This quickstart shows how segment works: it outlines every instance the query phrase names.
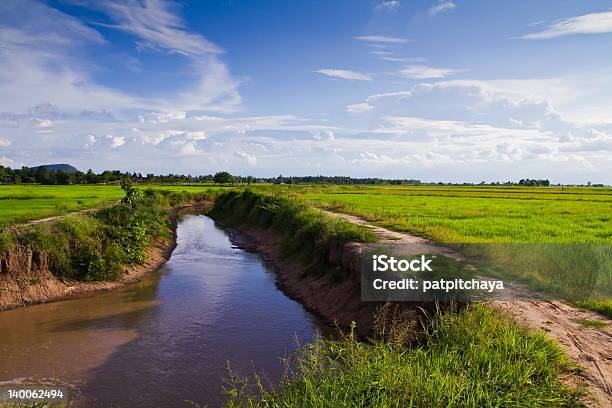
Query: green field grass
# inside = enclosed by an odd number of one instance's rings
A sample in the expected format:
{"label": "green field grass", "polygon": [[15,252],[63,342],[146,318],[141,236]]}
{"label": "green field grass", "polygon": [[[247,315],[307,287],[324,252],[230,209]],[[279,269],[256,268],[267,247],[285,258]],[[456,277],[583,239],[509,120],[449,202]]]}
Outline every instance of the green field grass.
{"label": "green field grass", "polygon": [[516,281],[546,296],[573,301],[578,305],[612,316],[612,256],[612,189],[579,187],[571,188],[468,187],[426,186],[326,186],[317,187],[285,186],[285,193],[297,195],[316,206],[360,216],[375,224],[391,229],[424,236],[442,244],[467,248],[478,258],[503,266],[496,275],[508,281]]}
{"label": "green field grass", "polygon": [[[0,185],[0,228],[10,225],[26,222],[32,220],[55,216],[97,207],[119,201],[124,194],[118,185],[79,185],[57,186],[29,185]],[[212,189],[222,189],[228,187],[193,185],[157,185],[153,186],[141,186],[142,189],[150,188],[174,191],[201,192]]]}
{"label": "green field grass", "polygon": [[[612,189],[578,187],[568,188],[449,186],[343,186],[323,185],[319,186],[253,185],[253,190],[297,196],[317,206],[359,215],[376,224],[393,229],[422,235],[441,243],[612,243]],[[0,226],[96,207],[119,199],[122,193],[117,185],[77,186],[0,185]],[[199,192],[210,189],[227,189],[232,188],[207,185],[160,185],[153,188],[175,191]]]}
{"label": "green field grass", "polygon": [[9,225],[33,220],[101,206],[119,200],[123,196],[123,192],[118,185],[107,186],[103,185],[53,186],[25,185],[0,185],[0,228]]}
{"label": "green field grass", "polygon": [[294,188],[289,190],[318,206],[359,215],[376,224],[396,230],[422,235],[444,244],[469,243],[612,243],[612,189],[578,188],[562,189],[558,188],[448,187],[419,186],[413,187],[331,186],[319,188]]}

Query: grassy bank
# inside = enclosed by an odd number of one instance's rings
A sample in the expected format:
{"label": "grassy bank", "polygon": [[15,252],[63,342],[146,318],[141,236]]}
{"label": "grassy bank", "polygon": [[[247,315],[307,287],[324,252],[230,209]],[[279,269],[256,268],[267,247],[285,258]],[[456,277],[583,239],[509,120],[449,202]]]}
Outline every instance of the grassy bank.
{"label": "grassy bank", "polygon": [[481,305],[472,305],[458,312],[436,315],[419,339],[419,345],[413,348],[405,344],[405,329],[387,325],[379,326],[379,331],[388,334],[367,342],[359,342],[350,334],[340,340],[319,340],[301,349],[287,364],[287,373],[279,387],[273,391],[257,377],[246,379],[233,377],[227,390],[230,400],[226,407],[475,407],[563,407],[580,406],[576,392],[562,383],[558,377],[574,369],[559,348],[540,334],[530,334],[503,316]]}
{"label": "grassy bank", "polygon": [[123,266],[143,263],[145,259],[145,250],[155,241],[170,240],[172,235],[172,224],[171,209],[186,202],[204,199],[209,193],[192,193],[146,190],[141,194],[139,190],[130,187],[121,203],[104,208],[92,215],[73,215],[52,222],[7,229],[0,233],[0,257],[16,248],[26,249],[35,253],[48,253],[49,266],[52,273],[57,276],[83,281],[94,281],[113,280],[123,275]]}
{"label": "grassy bank", "polygon": [[254,192],[250,190],[236,190],[223,193],[217,197],[213,208],[210,214],[213,218],[221,219],[230,223],[247,224],[266,229],[271,228],[283,235],[283,252],[287,255],[297,256],[308,263],[317,263],[324,262],[327,258],[329,248],[332,243],[340,245],[351,241],[364,242],[372,242],[376,239],[370,230],[339,218],[331,217],[297,200],[280,196]]}

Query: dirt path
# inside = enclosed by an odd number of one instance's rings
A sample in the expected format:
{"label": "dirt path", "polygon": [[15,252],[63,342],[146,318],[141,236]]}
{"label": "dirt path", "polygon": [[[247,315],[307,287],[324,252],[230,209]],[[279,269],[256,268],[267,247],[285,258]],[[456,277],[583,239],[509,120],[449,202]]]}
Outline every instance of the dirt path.
{"label": "dirt path", "polygon": [[[515,300],[489,302],[492,306],[510,315],[521,324],[533,330],[542,330],[558,342],[563,349],[584,369],[580,372],[565,379],[568,383],[587,389],[591,396],[584,400],[585,405],[595,407],[612,407],[612,320],[594,312],[573,307],[558,301]],[[421,237],[389,230],[381,227],[372,225],[363,219],[353,215],[324,211],[329,215],[342,217],[354,223],[370,228],[379,239],[391,241],[396,245],[400,243],[417,244],[424,246],[428,252],[462,259],[461,254]],[[589,328],[579,322],[598,321],[608,325],[602,328]]]}
{"label": "dirt path", "polygon": [[100,208],[95,208],[91,209],[87,209],[79,211],[72,212],[60,215],[43,218],[31,220],[17,225],[17,226],[22,225],[32,225],[50,222],[62,219],[70,216],[79,215],[93,214],[100,210]]}

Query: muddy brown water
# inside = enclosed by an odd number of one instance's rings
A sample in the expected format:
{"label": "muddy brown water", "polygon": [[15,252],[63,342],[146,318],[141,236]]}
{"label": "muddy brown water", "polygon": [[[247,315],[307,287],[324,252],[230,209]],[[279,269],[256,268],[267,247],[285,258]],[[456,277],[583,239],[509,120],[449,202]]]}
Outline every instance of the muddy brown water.
{"label": "muddy brown water", "polygon": [[0,312],[0,384],[49,384],[69,387],[79,407],[188,407],[187,399],[210,407],[221,406],[225,398],[220,390],[229,365],[243,375],[264,371],[272,383],[279,380],[283,367],[281,359],[296,349],[296,338],[302,343],[311,342],[317,329],[325,329],[324,323],[276,288],[274,274],[259,255],[236,248],[228,232],[203,215],[186,215],[178,225],[177,247],[166,265],[137,283],[106,294]]}

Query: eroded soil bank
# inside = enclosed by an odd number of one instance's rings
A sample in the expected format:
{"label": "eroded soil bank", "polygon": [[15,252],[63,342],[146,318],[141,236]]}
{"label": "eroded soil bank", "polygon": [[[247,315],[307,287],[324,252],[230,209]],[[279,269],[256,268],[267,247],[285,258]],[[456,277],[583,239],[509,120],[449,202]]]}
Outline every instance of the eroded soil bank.
{"label": "eroded soil bank", "polygon": [[[9,251],[0,254],[0,311],[33,304],[64,300],[81,296],[87,296],[121,287],[138,280],[148,273],[155,271],[167,261],[176,246],[176,223],[180,214],[191,209],[196,209],[202,211],[210,207],[211,202],[198,202],[177,207],[172,210],[172,218],[173,222],[171,239],[165,240],[157,239],[146,251],[145,262],[141,264],[123,267],[125,272],[119,279],[113,281],[85,282],[58,277],[53,274],[49,264],[49,254],[44,251],[34,251],[27,247],[17,245]],[[66,216],[52,218],[44,222],[53,222]],[[86,215],[93,211],[87,210]]]}
{"label": "eroded soil bank", "polygon": [[33,252],[23,248],[17,248],[9,252],[1,261],[0,274],[0,311],[28,305],[69,299],[76,297],[89,295],[118,288],[138,280],[148,273],[156,270],[168,260],[175,246],[175,241],[171,240],[166,242],[160,241],[146,250],[146,261],[140,265],[125,267],[125,274],[119,279],[115,281],[99,282],[82,282],[55,277],[49,268],[47,253]]}
{"label": "eroded soil bank", "polygon": [[337,282],[332,282],[328,274],[307,273],[307,267],[297,259],[281,256],[282,236],[271,229],[266,230],[248,225],[232,225],[231,228],[239,232],[235,237],[235,241],[239,246],[262,254],[267,261],[272,264],[277,277],[277,284],[284,293],[303,304],[306,309],[325,319],[331,324],[337,324],[341,327],[347,327],[354,321],[356,325],[356,330],[359,335],[371,335],[373,318],[379,303],[361,301],[360,284],[361,243],[348,243],[344,245],[330,245],[328,262],[334,270],[338,278]]}

